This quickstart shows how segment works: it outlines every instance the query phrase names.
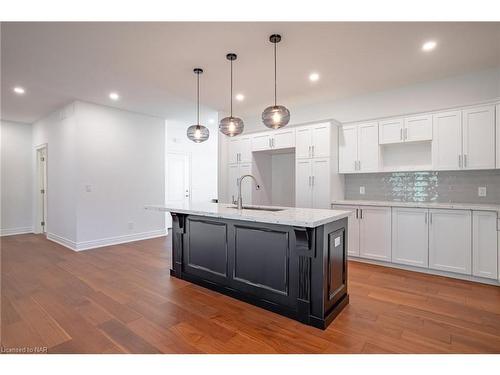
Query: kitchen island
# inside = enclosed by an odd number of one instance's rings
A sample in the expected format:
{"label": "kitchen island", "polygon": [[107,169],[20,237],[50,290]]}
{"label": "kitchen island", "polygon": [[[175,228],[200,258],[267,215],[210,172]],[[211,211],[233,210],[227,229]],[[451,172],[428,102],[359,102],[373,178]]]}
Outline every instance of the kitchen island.
{"label": "kitchen island", "polygon": [[239,211],[234,205],[216,203],[181,206],[147,206],[146,209],[171,213],[173,221],[172,230],[172,264],[171,275],[292,318],[309,325],[325,329],[348,303],[347,282],[347,217],[351,211],[320,209],[308,209],[284,207],[266,207],[248,206]]}

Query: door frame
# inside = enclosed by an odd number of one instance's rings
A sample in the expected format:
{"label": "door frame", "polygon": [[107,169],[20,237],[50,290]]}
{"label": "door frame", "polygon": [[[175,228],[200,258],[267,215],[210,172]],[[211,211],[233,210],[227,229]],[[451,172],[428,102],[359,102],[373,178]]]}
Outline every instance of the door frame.
{"label": "door frame", "polygon": [[[44,143],[34,147],[35,167],[34,193],[35,199],[34,209],[35,211],[34,218],[35,220],[33,228],[35,234],[47,234],[48,230],[48,159],[48,143]],[[42,205],[40,205],[40,179],[41,173],[40,166],[39,153],[45,148],[45,159],[44,181],[44,196]],[[45,225],[41,225],[42,220]]]}

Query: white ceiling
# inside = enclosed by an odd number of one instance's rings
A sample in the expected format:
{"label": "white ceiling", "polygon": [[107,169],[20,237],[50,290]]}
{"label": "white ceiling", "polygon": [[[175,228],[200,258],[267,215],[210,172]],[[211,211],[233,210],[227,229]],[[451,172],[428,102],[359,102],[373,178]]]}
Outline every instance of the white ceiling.
{"label": "white ceiling", "polygon": [[[333,99],[347,97],[450,76],[500,65],[500,23],[304,23],[298,22],[276,23],[166,23],[3,23],[1,29],[2,119],[30,123],[76,98],[167,118],[184,116],[194,110],[195,78],[192,69],[199,66],[206,70],[201,78],[202,104],[224,113],[229,107],[229,64],[224,56],[229,52],[238,53],[238,59],[235,63],[235,93],[245,93],[245,102],[235,102],[235,112],[271,105],[273,94],[273,71],[272,46],[267,39],[271,33],[281,33],[284,39],[278,46],[278,101],[286,105],[287,98],[305,97],[309,100],[327,95]],[[434,38],[438,43],[436,50],[430,53],[421,52],[421,43]],[[16,96],[11,90],[16,84],[27,88],[26,96]],[[122,97],[119,102],[111,102],[107,95],[112,90],[118,91]],[[308,81],[308,74],[317,71],[322,78],[315,84]]]}

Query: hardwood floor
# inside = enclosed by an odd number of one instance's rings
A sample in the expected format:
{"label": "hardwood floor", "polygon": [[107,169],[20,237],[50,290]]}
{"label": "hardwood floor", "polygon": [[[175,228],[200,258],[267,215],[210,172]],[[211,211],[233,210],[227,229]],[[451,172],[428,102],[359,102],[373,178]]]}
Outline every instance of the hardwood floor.
{"label": "hardwood floor", "polygon": [[1,340],[3,348],[24,347],[46,347],[49,353],[391,353],[500,353],[500,288],[457,280],[354,262],[349,263],[349,283],[350,303],[326,331],[322,331],[169,276],[170,260],[170,238],[159,238],[75,253],[38,235],[19,235],[1,238],[1,309]]}

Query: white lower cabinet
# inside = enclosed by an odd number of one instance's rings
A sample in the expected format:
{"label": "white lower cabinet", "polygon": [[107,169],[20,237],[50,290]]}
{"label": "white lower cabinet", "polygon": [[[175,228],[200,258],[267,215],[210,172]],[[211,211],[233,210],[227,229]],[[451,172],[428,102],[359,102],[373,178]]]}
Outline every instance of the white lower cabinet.
{"label": "white lower cabinet", "polygon": [[471,275],[472,271],[472,218],[471,211],[467,210],[457,210],[431,209],[429,212],[429,268],[437,270],[452,272]]}
{"label": "white lower cabinet", "polygon": [[352,211],[348,218],[348,236],[347,249],[348,255],[353,256],[359,257],[360,253],[360,244],[359,239],[360,241],[359,222],[359,207],[355,206],[342,206],[337,209],[348,210]]}
{"label": "white lower cabinet", "polygon": [[473,211],[472,218],[472,237],[473,251],[472,264],[473,262],[472,274],[475,276],[494,279],[498,279],[498,253],[497,230],[497,212],[479,211]]}
{"label": "white lower cabinet", "polygon": [[359,221],[360,245],[359,249],[360,257],[385,261],[391,261],[391,207],[361,206],[359,210]]}
{"label": "white lower cabinet", "polygon": [[429,214],[427,209],[411,208],[392,208],[392,262],[394,263],[422,267],[428,267],[428,235],[429,231],[428,224],[428,216]]}

